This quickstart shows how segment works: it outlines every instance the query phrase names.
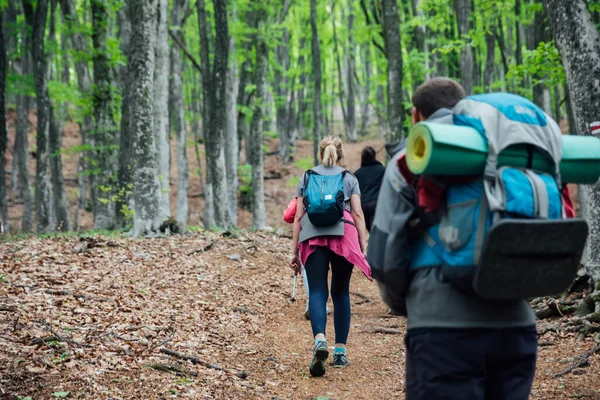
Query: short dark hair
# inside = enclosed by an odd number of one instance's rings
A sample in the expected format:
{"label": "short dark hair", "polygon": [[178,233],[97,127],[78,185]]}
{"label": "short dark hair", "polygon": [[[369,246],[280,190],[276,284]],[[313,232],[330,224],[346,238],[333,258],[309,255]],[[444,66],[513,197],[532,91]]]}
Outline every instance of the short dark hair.
{"label": "short dark hair", "polygon": [[368,147],[363,148],[361,155],[361,164],[363,164],[367,162],[371,162],[375,160],[376,160],[376,152],[374,148],[370,146],[366,146]]}
{"label": "short dark hair", "polygon": [[434,77],[420,85],[413,94],[412,99],[412,104],[425,118],[429,118],[433,113],[442,108],[452,108],[462,99],[466,96],[464,88],[456,81],[452,79],[444,77]]}

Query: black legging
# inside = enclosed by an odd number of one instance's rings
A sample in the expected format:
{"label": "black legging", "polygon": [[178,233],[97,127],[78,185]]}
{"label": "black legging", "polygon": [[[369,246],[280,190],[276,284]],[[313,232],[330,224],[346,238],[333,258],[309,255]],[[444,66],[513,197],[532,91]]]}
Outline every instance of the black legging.
{"label": "black legging", "polygon": [[372,226],[376,208],[377,201],[372,201],[362,204],[362,208],[365,220],[366,228],[369,233],[370,231]]}
{"label": "black legging", "polygon": [[310,291],[309,296],[309,311],[313,337],[320,333],[325,334],[327,317],[326,310],[326,303],[329,295],[328,280],[328,271],[330,262],[332,272],[331,295],[334,306],[335,343],[346,344],[350,325],[350,307],[349,286],[353,265],[343,258],[325,247],[317,247],[315,251],[308,257],[305,267]]}

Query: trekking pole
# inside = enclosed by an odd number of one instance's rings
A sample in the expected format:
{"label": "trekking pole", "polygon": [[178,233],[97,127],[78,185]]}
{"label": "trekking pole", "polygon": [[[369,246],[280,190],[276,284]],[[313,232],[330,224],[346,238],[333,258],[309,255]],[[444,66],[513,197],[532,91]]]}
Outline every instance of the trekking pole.
{"label": "trekking pole", "polygon": [[296,274],[295,272],[293,279],[293,283],[292,292],[291,301],[292,303],[295,302],[296,292],[297,272]]}

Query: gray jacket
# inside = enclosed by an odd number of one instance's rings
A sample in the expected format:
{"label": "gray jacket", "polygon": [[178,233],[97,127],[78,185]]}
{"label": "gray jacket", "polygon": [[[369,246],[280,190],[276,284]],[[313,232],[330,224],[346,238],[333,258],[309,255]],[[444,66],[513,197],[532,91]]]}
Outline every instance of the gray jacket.
{"label": "gray jacket", "polygon": [[[385,285],[378,281],[381,296],[394,313],[407,316],[408,328],[502,328],[535,326],[535,316],[528,302],[524,300],[498,303],[492,303],[460,290],[442,278],[440,267],[420,268],[409,276],[407,268],[404,274],[394,276],[393,284],[387,281]],[[368,260],[373,269],[374,277],[378,266],[382,268],[392,262],[404,262],[400,259],[407,256],[405,249],[390,245],[389,237],[391,232],[398,232],[396,224],[408,221],[415,207],[415,198],[411,196],[407,184],[397,168],[397,161],[405,150],[405,144],[401,143],[395,146],[386,146],[391,156],[391,160],[387,166],[380,191],[368,248]],[[452,124],[452,112],[448,109],[440,109],[430,117],[427,121]]]}

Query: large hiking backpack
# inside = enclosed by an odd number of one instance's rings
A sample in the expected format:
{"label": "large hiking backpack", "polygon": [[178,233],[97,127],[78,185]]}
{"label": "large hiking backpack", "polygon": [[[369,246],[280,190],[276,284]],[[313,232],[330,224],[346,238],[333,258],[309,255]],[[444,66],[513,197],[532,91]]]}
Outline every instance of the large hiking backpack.
{"label": "large hiking backpack", "polygon": [[316,226],[327,226],[335,224],[343,219],[345,195],[344,194],[344,180],[347,170],[335,175],[321,175],[311,169],[305,172],[304,197],[303,202],[309,219],[312,224]]}
{"label": "large hiking backpack", "polygon": [[[568,288],[576,274],[587,237],[587,224],[582,219],[566,219],[563,212],[559,166],[562,155],[562,134],[557,124],[536,105],[522,97],[504,93],[468,96],[453,108],[453,124],[473,127],[488,140],[488,156],[483,177],[470,182],[446,187],[444,205],[439,224],[429,228],[423,237],[421,248],[417,245],[416,254],[428,246],[429,252],[421,251],[424,266],[426,257],[436,257],[440,261],[443,277],[460,288],[475,292],[483,298],[503,300],[543,296],[557,294]],[[528,151],[529,163],[525,169],[506,166],[498,168],[498,157],[505,149],[520,146]],[[546,173],[533,169],[532,159],[542,157],[554,166],[554,173]]]}

